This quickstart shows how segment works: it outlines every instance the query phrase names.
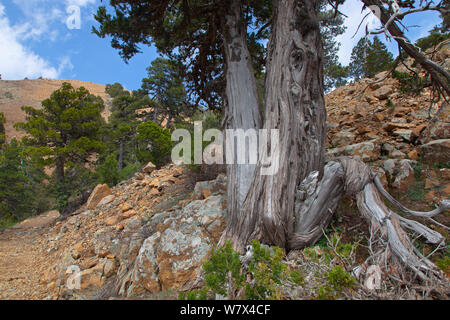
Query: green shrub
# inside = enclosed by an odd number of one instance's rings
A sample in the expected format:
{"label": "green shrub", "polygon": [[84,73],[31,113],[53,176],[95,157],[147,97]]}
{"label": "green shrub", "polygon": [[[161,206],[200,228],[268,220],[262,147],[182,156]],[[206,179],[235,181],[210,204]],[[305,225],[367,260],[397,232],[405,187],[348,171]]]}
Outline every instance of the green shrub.
{"label": "green shrub", "polygon": [[119,181],[122,181],[130,179],[136,172],[140,171],[141,167],[141,164],[137,162],[136,163],[132,163],[128,165],[119,172]]}
{"label": "green shrub", "polygon": [[[205,272],[205,287],[200,291],[189,292],[180,294],[179,298],[191,300],[204,299],[209,295],[219,294],[228,298],[233,299],[245,298],[246,299],[284,299],[283,288],[301,286],[304,280],[303,275],[297,270],[292,269],[282,262],[284,255],[283,250],[277,247],[269,247],[261,245],[258,241],[254,241],[251,243],[253,250],[253,254],[245,269],[241,261],[241,255],[233,249],[228,241],[224,247],[213,251],[210,258],[202,265]],[[248,276],[253,280],[247,282]]]}
{"label": "green shrub", "polygon": [[7,99],[11,99],[10,100],[14,99],[14,97],[11,92],[7,91],[4,93],[4,97]]}
{"label": "green shrub", "polygon": [[437,259],[435,262],[436,266],[437,266],[443,271],[448,274],[450,273],[450,257],[448,256],[446,256],[440,259]]}
{"label": "green shrub", "polygon": [[207,289],[204,288],[200,290],[194,290],[186,292],[183,291],[179,292],[178,300],[207,300]]}
{"label": "green shrub", "polygon": [[429,86],[430,82],[427,78],[418,76],[417,74],[411,74],[407,72],[401,72],[394,70],[392,73],[393,78],[399,80],[399,92],[406,94],[416,96],[420,94],[426,86]]}
{"label": "green shrub", "polygon": [[103,183],[105,183],[109,185],[111,187],[117,184],[120,180],[120,174],[118,168],[118,162],[115,154],[109,154],[105,160],[105,162],[98,166],[96,171],[99,176],[99,183],[105,184]]}
{"label": "green shrub", "polygon": [[424,200],[425,198],[426,193],[425,188],[425,182],[416,180],[412,186],[407,190],[406,191],[407,196],[409,197],[411,201],[418,202]]}
{"label": "green shrub", "polygon": [[357,281],[341,266],[336,266],[329,270],[326,274],[327,284],[320,286],[318,289],[317,300],[326,300],[335,299],[340,296],[344,289],[352,288]]}
{"label": "green shrub", "polygon": [[202,265],[205,272],[205,279],[206,287],[216,293],[225,296],[227,295],[227,284],[229,273],[233,282],[232,285],[237,288],[243,286],[245,281],[245,277],[241,272],[242,266],[240,260],[240,255],[234,250],[228,241],[224,247],[213,251],[210,258]]}

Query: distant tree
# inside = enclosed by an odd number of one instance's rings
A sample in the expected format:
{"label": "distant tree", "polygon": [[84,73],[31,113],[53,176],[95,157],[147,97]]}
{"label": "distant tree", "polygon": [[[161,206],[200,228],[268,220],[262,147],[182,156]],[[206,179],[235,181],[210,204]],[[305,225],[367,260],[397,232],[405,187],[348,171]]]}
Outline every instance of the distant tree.
{"label": "distant tree", "polygon": [[28,106],[22,107],[26,114],[26,122],[17,123],[15,127],[24,131],[28,134],[23,140],[28,147],[28,152],[40,160],[42,165],[55,166],[55,174],[58,198],[67,198],[60,203],[66,204],[73,190],[66,182],[66,169],[71,171],[71,176],[77,176],[76,168],[88,163],[88,158],[103,149],[103,145],[100,139],[100,129],[104,124],[100,111],[104,107],[101,100],[91,94],[83,86],[75,90],[70,83],[63,83],[60,89],[53,92],[49,98],[42,101],[42,108],[38,109]]}
{"label": "distant tree", "polygon": [[98,166],[96,171],[99,176],[99,182],[108,184],[111,187],[115,185],[119,182],[120,178],[120,174],[118,168],[118,162],[115,154],[111,154],[106,157],[106,159],[102,164]]}
{"label": "distant tree", "polygon": [[6,140],[5,126],[3,125],[6,123],[6,119],[3,113],[1,111],[0,113],[0,146],[4,144]]}
{"label": "distant tree", "polygon": [[48,207],[44,204],[46,200],[42,186],[42,181],[45,176],[43,170],[35,166],[33,161],[26,157],[25,152],[25,147],[14,138],[9,143],[5,143],[0,150],[0,220],[7,220],[12,218],[13,221],[19,221],[34,214],[40,213]]}
{"label": "distant tree", "polygon": [[148,121],[141,124],[137,127],[138,135],[137,134],[138,150],[138,159],[143,163],[150,161],[157,166],[163,166],[169,159],[172,147],[171,135],[169,130],[162,128],[152,121]]}
{"label": "distant tree", "polygon": [[330,64],[326,67],[324,67],[324,85],[326,92],[334,88],[338,88],[347,84],[347,79],[349,76],[349,68],[345,66],[338,62],[334,63],[335,64]]}
{"label": "distant tree", "polygon": [[[186,103],[187,98],[185,88],[181,74],[181,70],[180,66],[176,61],[162,58],[156,58],[147,69],[148,77],[142,80],[142,89],[150,95],[150,98],[157,102],[157,107],[155,111],[161,114],[165,119],[167,116],[167,128],[170,126],[171,122],[181,114]],[[157,117],[156,115],[153,120],[156,121]]]}
{"label": "distant tree", "polygon": [[351,60],[349,67],[350,75],[357,79],[374,77],[379,72],[387,70],[392,66],[393,61],[393,57],[384,44],[375,36],[372,42],[366,37],[360,39],[355,47],[352,49]]}
{"label": "distant tree", "polygon": [[130,92],[124,89],[122,85],[119,83],[118,83],[111,84],[107,84],[105,87],[105,91],[111,98],[115,98],[119,96],[125,95],[126,96],[130,96]]}
{"label": "distant tree", "polygon": [[[416,45],[422,49],[422,50],[426,50],[435,46],[444,41],[450,38],[450,33],[448,30],[448,25],[446,28],[438,26],[435,26],[431,31],[430,29],[428,36],[424,37],[421,38],[416,41]],[[445,28],[447,30],[444,32]]]}
{"label": "distant tree", "polygon": [[153,102],[143,90],[138,90],[131,93],[123,88],[118,82],[113,85],[107,85],[106,91],[113,97],[111,112],[107,126],[104,127],[102,132],[103,140],[107,146],[106,151],[101,157],[100,162],[105,161],[107,156],[113,154],[118,157],[118,169],[119,173],[126,165],[126,162],[131,163],[136,163],[136,128],[141,121],[140,114],[137,114],[137,110],[148,108],[157,104]]}
{"label": "distant tree", "polygon": [[340,45],[335,38],[344,33],[346,28],[344,25],[344,20],[341,15],[336,15],[334,10],[328,8],[328,1],[320,1],[318,16],[320,23],[320,31],[322,39],[324,62],[323,66],[324,80],[324,85],[325,91],[344,85],[348,76],[348,69],[341,64],[338,60],[338,53]]}

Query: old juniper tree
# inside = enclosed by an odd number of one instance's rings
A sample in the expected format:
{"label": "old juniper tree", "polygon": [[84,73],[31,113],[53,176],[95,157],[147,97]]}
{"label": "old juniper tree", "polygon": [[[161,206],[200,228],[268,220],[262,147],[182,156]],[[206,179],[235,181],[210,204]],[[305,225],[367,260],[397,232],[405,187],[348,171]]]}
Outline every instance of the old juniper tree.
{"label": "old juniper tree", "polygon": [[[120,50],[122,57],[129,59],[140,50],[137,44],[155,44],[162,54],[175,56],[184,62],[198,96],[209,104],[221,104],[224,109],[226,127],[232,129],[279,129],[279,144],[267,145],[268,150],[280,149],[279,170],[275,175],[265,176],[260,174],[263,164],[251,165],[228,165],[227,227],[222,239],[230,239],[236,248],[241,249],[253,239],[288,249],[300,249],[317,241],[330,220],[341,197],[345,194],[354,196],[361,212],[388,243],[390,256],[397,258],[424,279],[436,270],[430,261],[417,255],[403,228],[419,229],[428,240],[437,243],[443,239],[436,232],[398,216],[385,206],[379,195],[379,190],[388,196],[363,162],[349,158],[341,158],[325,163],[326,117],[324,98],[323,66],[324,58],[318,13],[321,1],[311,0],[246,1],[238,0],[213,1],[151,0],[145,1],[109,1],[116,11],[111,15],[104,6],[99,8],[96,18],[101,27],[94,30],[100,36],[112,36],[112,46]],[[255,23],[259,28],[258,35],[264,34],[268,41],[265,68],[265,88],[262,108],[258,95],[252,50],[248,35]],[[439,208],[430,213],[412,212],[417,215],[434,215],[449,207],[445,201]],[[378,256],[371,257],[376,264]],[[366,4],[376,0],[363,0]]]}
{"label": "old juniper tree", "polygon": [[59,208],[64,209],[66,202],[72,192],[73,186],[66,185],[69,180],[66,176],[67,170],[72,170],[70,177],[80,177],[79,173],[74,172],[77,166],[81,169],[88,162],[88,158],[103,148],[99,133],[101,127],[104,123],[100,113],[103,107],[101,99],[92,95],[83,86],[75,90],[70,83],[63,83],[60,89],[53,92],[50,97],[41,102],[42,107],[38,109],[28,106],[22,107],[26,114],[26,122],[18,123],[14,126],[28,133],[23,140],[28,147],[28,152],[35,158],[39,158],[42,165],[54,167],[55,181],[58,196],[62,202]]}

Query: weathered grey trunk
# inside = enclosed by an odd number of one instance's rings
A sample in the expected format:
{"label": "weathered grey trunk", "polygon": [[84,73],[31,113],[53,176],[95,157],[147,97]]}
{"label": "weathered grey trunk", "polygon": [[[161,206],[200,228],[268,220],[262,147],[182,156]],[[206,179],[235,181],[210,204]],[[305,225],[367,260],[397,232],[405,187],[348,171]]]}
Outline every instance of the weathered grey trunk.
{"label": "weathered grey trunk", "polygon": [[[226,111],[226,128],[231,129],[258,129],[262,126],[259,111],[259,106],[256,83],[251,63],[250,56],[247,45],[247,39],[246,26],[243,20],[242,4],[240,0],[232,0],[222,23],[222,27],[224,34],[224,41],[226,65],[226,78],[227,82],[226,89],[227,106]],[[246,196],[254,175],[255,165],[247,164],[232,164],[227,166],[227,172],[228,186],[227,195],[228,219],[231,228],[236,219],[236,217],[243,202]],[[237,163],[237,153],[234,156],[234,162]]]}

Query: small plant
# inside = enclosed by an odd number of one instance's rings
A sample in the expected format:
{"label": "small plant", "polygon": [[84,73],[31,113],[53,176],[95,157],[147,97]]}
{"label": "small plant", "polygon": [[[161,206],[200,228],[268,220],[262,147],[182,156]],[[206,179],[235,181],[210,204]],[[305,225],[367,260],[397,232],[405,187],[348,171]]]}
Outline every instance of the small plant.
{"label": "small plant", "polygon": [[443,256],[445,257],[436,260],[435,262],[436,266],[437,266],[443,271],[447,274],[450,274],[450,257],[448,256]]}
{"label": "small plant", "polygon": [[297,270],[292,269],[282,262],[284,258],[284,254],[283,250],[277,247],[269,247],[262,245],[256,241],[251,242],[252,250],[252,255],[249,261],[245,263],[241,260],[241,255],[233,249],[228,241],[224,247],[213,251],[210,258],[202,265],[205,272],[205,286],[202,290],[180,293],[179,299],[186,300],[194,300],[203,299],[216,294],[232,299],[281,299],[285,298],[283,289],[301,286],[304,281],[303,275]]}
{"label": "small plant", "polygon": [[419,161],[415,161],[412,166],[414,171],[414,174],[416,179],[420,179],[422,171],[423,171],[423,164]]}
{"label": "small plant", "polygon": [[5,97],[3,98],[10,99],[14,99],[13,95],[10,93],[12,92],[6,91],[3,96]]}
{"label": "small plant", "polygon": [[340,296],[344,289],[349,289],[353,287],[356,281],[343,267],[338,265],[329,270],[326,274],[327,283],[319,287],[317,297],[318,300],[326,300],[335,299]]}
{"label": "small plant", "polygon": [[355,282],[355,279],[347,272],[346,272],[342,266],[337,266],[333,268],[328,272],[327,276],[329,283],[333,290],[337,291],[341,291],[346,288],[351,288]]}
{"label": "small plant", "polygon": [[231,244],[227,242],[224,248],[220,248],[212,252],[210,259],[203,264],[203,268],[205,272],[205,279],[206,287],[215,293],[226,297],[232,290],[232,288],[238,288],[243,286],[245,281],[245,277],[241,272],[242,265],[241,265],[239,253],[235,252],[232,248]]}
{"label": "small plant", "polygon": [[387,99],[387,101],[385,105],[385,107],[391,111],[393,111],[395,105],[394,104],[392,101],[393,100]]}
{"label": "small plant", "polygon": [[411,201],[413,201],[417,202],[421,201],[425,198],[426,192],[424,186],[425,188],[425,183],[422,181],[415,181],[415,183],[407,190],[406,191],[407,196],[409,197]]}
{"label": "small plant", "polygon": [[393,78],[399,80],[399,91],[402,93],[411,95],[416,96],[420,94],[425,87],[429,86],[430,82],[427,78],[421,77],[417,73],[411,74],[407,72],[401,72],[394,70],[392,73]]}
{"label": "small plant", "polygon": [[179,300],[207,300],[207,290],[208,289],[204,288],[199,290],[194,290],[185,292],[183,291],[179,292],[178,299]]}

